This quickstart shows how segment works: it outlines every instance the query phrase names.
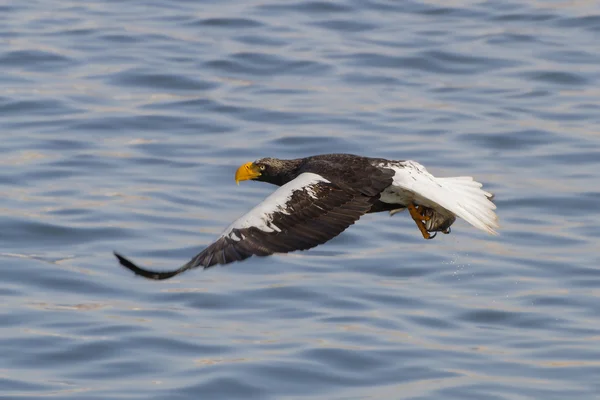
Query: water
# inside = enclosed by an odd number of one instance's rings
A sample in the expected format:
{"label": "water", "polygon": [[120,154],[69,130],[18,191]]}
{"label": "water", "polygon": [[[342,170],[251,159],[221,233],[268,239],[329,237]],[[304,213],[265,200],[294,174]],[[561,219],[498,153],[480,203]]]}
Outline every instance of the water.
{"label": "water", "polygon": [[[295,1],[197,2],[156,0],[149,2],[97,1],[13,1],[0,6],[1,260],[0,398],[121,399],[562,399],[600,399],[600,256],[597,237],[600,233],[600,54],[600,7],[596,2],[532,1]],[[171,269],[188,260],[238,216],[274,190],[256,181],[235,186],[232,175],[239,164],[266,156],[292,158],[326,152],[348,152],[399,159],[416,159],[440,176],[472,174],[496,195],[502,235],[489,237],[458,220],[451,235],[425,242],[408,216],[369,215],[338,238],[311,251],[251,260],[226,267],[187,273],[167,282],[141,280],[117,265],[111,251],[117,250],[150,268]]]}

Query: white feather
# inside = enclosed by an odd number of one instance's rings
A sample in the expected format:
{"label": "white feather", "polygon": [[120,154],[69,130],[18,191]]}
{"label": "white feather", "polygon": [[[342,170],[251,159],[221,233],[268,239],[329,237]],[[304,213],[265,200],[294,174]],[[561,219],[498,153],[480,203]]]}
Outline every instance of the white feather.
{"label": "white feather", "polygon": [[464,177],[437,178],[432,175],[419,163],[409,160],[403,162],[379,164],[379,166],[393,169],[395,173],[392,185],[383,192],[380,200],[387,203],[397,203],[406,204],[410,202],[432,208],[439,212],[449,212],[463,219],[477,228],[495,235],[498,227],[497,217],[494,211],[496,207],[490,200],[491,194],[481,189],[482,184],[474,181],[472,177]]}
{"label": "white feather", "polygon": [[222,237],[227,236],[236,241],[241,239],[233,233],[233,229],[240,229],[254,227],[266,232],[280,232],[281,229],[272,223],[273,215],[276,212],[287,214],[287,203],[291,198],[293,193],[298,190],[305,190],[311,197],[316,198],[313,186],[320,182],[330,183],[329,181],[318,174],[310,173],[302,173],[293,180],[281,186],[264,200],[255,207],[232,223],[221,235]]}

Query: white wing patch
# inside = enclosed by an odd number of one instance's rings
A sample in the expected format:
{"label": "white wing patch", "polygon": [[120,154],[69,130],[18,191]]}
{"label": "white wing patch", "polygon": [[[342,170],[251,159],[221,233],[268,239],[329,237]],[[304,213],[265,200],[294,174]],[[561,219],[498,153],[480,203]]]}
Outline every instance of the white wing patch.
{"label": "white wing patch", "polygon": [[320,182],[330,183],[329,181],[318,174],[305,172],[301,174],[293,180],[281,186],[264,200],[244,215],[233,222],[221,235],[221,237],[229,236],[233,240],[238,241],[244,239],[235,234],[232,229],[239,229],[255,227],[265,232],[280,232],[281,229],[272,223],[274,213],[277,212],[288,214],[287,207],[287,203],[291,198],[294,192],[300,190],[304,191],[313,198],[317,198],[313,186]]}
{"label": "white wing patch", "polygon": [[462,218],[477,228],[495,235],[495,230],[498,226],[497,217],[494,211],[496,207],[490,200],[491,194],[481,189],[482,184],[474,181],[472,177],[459,177],[437,178],[432,175],[420,164],[414,161],[409,160],[395,163],[382,163],[377,166],[393,169],[395,173],[393,184],[383,191],[380,199],[382,202],[407,204],[411,202],[431,208],[443,213],[451,213]]}

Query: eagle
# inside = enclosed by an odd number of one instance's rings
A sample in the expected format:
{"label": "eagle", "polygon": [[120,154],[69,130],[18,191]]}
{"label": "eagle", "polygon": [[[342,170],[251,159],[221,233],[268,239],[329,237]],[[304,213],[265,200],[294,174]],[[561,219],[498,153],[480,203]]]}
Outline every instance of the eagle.
{"label": "eagle", "polygon": [[207,268],[243,260],[253,256],[263,256],[313,248],[334,238],[367,213],[388,211],[391,215],[407,210],[424,239],[433,239],[439,231],[447,235],[457,216],[475,227],[490,234],[496,234],[498,223],[492,194],[481,189],[482,185],[469,176],[439,178],[432,175],[420,163],[410,160],[401,161],[366,157],[349,154],[325,154],[295,159],[264,158],[243,164],[235,172],[235,182],[254,180],[273,184],[279,187],[262,202],[229,225],[215,241],[177,270],[159,272],[141,268],[118,253],[114,253],[122,266],[145,278],[156,280],[168,279],[193,268]]}

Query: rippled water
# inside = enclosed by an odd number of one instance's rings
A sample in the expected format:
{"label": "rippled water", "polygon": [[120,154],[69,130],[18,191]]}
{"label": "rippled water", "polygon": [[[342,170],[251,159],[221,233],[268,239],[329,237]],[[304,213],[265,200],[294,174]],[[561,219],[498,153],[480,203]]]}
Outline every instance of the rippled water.
{"label": "rippled water", "polygon": [[[5,398],[142,399],[252,398],[369,399],[591,399],[600,397],[600,190],[600,5],[592,1],[291,1],[201,2],[156,0],[148,1],[12,1],[0,6],[1,260],[0,397]],[[399,159],[416,159],[440,176],[472,174],[495,193],[502,226],[500,237],[488,237],[459,220],[450,235],[424,241],[408,216],[369,215],[338,238],[311,251],[250,260],[223,268],[190,272],[170,281],[152,282],[138,278],[117,265],[111,250],[118,250],[152,269],[170,269],[188,260],[234,219],[274,189],[256,182],[235,186],[232,175],[239,164],[265,156],[292,158],[326,152],[348,152]]]}

